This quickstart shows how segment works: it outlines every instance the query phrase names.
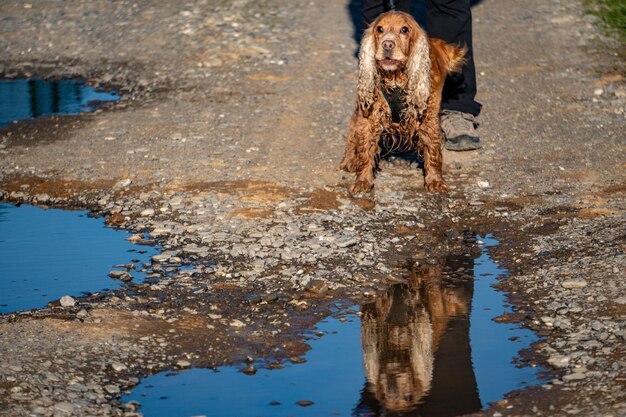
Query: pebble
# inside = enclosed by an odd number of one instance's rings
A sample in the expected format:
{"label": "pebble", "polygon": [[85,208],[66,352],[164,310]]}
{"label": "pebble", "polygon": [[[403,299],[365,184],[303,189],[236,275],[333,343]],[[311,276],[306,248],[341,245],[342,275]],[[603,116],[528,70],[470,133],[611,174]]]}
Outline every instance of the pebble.
{"label": "pebble", "polygon": [[54,405],[53,408],[56,416],[57,413],[63,416],[67,415],[71,415],[75,412],[76,407],[70,403],[66,402],[62,402]]}
{"label": "pebble", "polygon": [[127,366],[119,362],[113,362],[112,364],[111,362],[111,367],[114,371],[119,372],[127,370]]}
{"label": "pebble", "polygon": [[335,239],[335,244],[340,248],[344,248],[356,245],[358,243],[358,239],[356,237],[352,236],[350,237],[342,237],[336,240]]}
{"label": "pebble", "polygon": [[563,381],[573,381],[585,379],[587,376],[586,377],[585,373],[571,373],[566,375],[565,375],[562,377]]}
{"label": "pebble", "polygon": [[115,396],[120,394],[120,388],[116,385],[105,385],[104,388],[105,392],[106,392],[111,395],[113,395]]}
{"label": "pebble", "polygon": [[297,402],[296,403],[296,404],[303,407],[307,407],[313,405],[314,403],[313,401],[305,400],[301,400]]}
{"label": "pebble", "polygon": [[191,363],[189,361],[185,360],[179,360],[176,362],[176,366],[179,368],[183,369],[191,367]]}
{"label": "pebble", "polygon": [[570,361],[570,357],[569,356],[559,355],[551,355],[547,360],[548,363],[553,366],[558,368],[562,368],[567,367]]}
{"label": "pebble", "polygon": [[71,307],[75,306],[76,302],[74,298],[68,295],[64,295],[66,296],[61,297],[59,301],[61,306],[64,307]]}
{"label": "pebble", "polygon": [[154,216],[155,212],[155,210],[151,208],[147,208],[149,209],[142,210],[140,213],[140,216],[145,217],[150,217]]}
{"label": "pebble", "polygon": [[570,279],[562,281],[561,284],[562,287],[568,289],[580,289],[586,287],[588,284],[586,280],[581,278],[573,278],[575,279]]}
{"label": "pebble", "polygon": [[132,180],[130,179],[126,179],[119,181],[115,184],[113,188],[116,190],[123,189],[131,185],[132,184]]}

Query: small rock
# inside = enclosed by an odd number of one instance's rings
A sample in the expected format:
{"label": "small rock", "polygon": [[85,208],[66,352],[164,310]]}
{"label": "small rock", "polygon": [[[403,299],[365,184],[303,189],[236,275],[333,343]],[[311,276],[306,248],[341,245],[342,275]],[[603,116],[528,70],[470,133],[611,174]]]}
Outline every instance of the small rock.
{"label": "small rock", "polygon": [[63,402],[55,404],[53,408],[55,412],[55,414],[66,415],[72,415],[75,410],[75,406],[67,402]]}
{"label": "small rock", "polygon": [[185,360],[179,360],[176,362],[176,366],[179,368],[183,369],[191,367],[191,363],[189,361]]}
{"label": "small rock", "polygon": [[478,180],[477,179],[476,183],[478,186],[478,187],[483,189],[490,188],[490,184],[488,181]]}
{"label": "small rock", "polygon": [[604,92],[605,91],[601,88],[596,88],[595,90],[594,88],[593,94],[596,96],[601,96]]}
{"label": "small rock", "polygon": [[124,271],[118,270],[113,270],[108,273],[109,278],[110,277],[116,279],[120,279],[128,272]]}
{"label": "small rock", "polygon": [[318,295],[323,295],[327,293],[329,289],[328,285],[323,281],[321,280],[314,279],[309,282],[309,284],[306,289],[308,291]]}
{"label": "small rock", "polygon": [[565,367],[569,364],[570,358],[569,356],[559,355],[553,355],[549,358],[548,358],[547,362],[551,365],[558,368],[563,368]]}
{"label": "small rock", "polygon": [[71,307],[75,306],[76,302],[74,298],[68,295],[61,297],[60,301],[60,305],[63,307]]}
{"label": "small rock", "polygon": [[314,403],[314,402],[307,400],[301,400],[297,402],[296,403],[296,404],[303,407],[307,407],[313,405]]}
{"label": "small rock", "polygon": [[586,375],[583,373],[573,373],[563,376],[563,381],[572,381],[581,380],[586,378]]}
{"label": "small rock", "polygon": [[349,237],[342,237],[336,240],[335,243],[339,248],[344,248],[356,245],[358,242],[357,238],[352,236],[347,236]]}
{"label": "small rock", "polygon": [[579,278],[573,278],[575,279],[570,279],[562,281],[561,284],[562,287],[568,289],[579,289],[583,288],[587,286],[587,282],[585,279]]}
{"label": "small rock", "polygon": [[246,324],[239,320],[235,319],[231,321],[230,324],[231,327],[241,328],[246,326]]}
{"label": "small rock", "polygon": [[119,181],[114,185],[113,189],[118,190],[123,189],[131,185],[132,184],[132,180],[130,179],[127,179]]}
{"label": "small rock", "polygon": [[155,210],[151,208],[149,208],[140,212],[140,215],[143,217],[150,217],[154,215],[155,214]]}
{"label": "small rock", "polygon": [[547,316],[543,316],[539,319],[547,326],[553,327],[552,326],[554,325],[554,318]]}
{"label": "small rock", "polygon": [[243,373],[248,375],[252,375],[256,374],[257,370],[253,364],[249,364],[244,368],[242,370]]}
{"label": "small rock", "polygon": [[116,385],[108,385],[104,386],[105,393],[106,392],[111,395],[119,395],[120,393],[120,388]]}
{"label": "small rock", "polygon": [[127,366],[119,362],[114,362],[109,366],[116,372],[120,372],[126,370],[127,370]]}

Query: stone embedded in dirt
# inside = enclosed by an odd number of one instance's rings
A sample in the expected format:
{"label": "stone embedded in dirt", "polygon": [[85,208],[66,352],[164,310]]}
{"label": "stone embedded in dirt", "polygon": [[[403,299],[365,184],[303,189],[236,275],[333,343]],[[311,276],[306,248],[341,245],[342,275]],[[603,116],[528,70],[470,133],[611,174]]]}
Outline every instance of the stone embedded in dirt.
{"label": "stone embedded in dirt", "polygon": [[119,395],[120,393],[120,388],[116,385],[105,385],[104,388],[105,392],[106,392],[111,395]]}
{"label": "stone embedded in dirt", "polygon": [[71,307],[75,306],[76,302],[74,298],[68,295],[61,297],[59,301],[61,306],[64,307]]}
{"label": "stone embedded in dirt", "polygon": [[570,357],[569,356],[561,355],[556,354],[551,356],[547,359],[547,362],[551,365],[558,368],[562,368],[567,367],[568,363],[569,365]]}
{"label": "stone embedded in dirt", "polygon": [[574,279],[570,279],[562,281],[561,284],[562,287],[568,289],[580,289],[586,287],[588,283],[585,279],[579,278],[572,278]]}
{"label": "stone embedded in dirt", "polygon": [[74,412],[76,407],[70,403],[66,402],[63,402],[55,404],[53,408],[55,416],[59,415],[60,416],[72,415]]}
{"label": "stone embedded in dirt", "polygon": [[145,217],[149,217],[154,216],[155,212],[155,210],[151,208],[147,208],[149,209],[144,209],[144,210],[140,212],[140,216]]}
{"label": "stone embedded in dirt", "polygon": [[577,372],[569,374],[568,374],[562,377],[563,381],[573,381],[585,379],[587,377],[585,373],[575,373]]}
{"label": "stone embedded in dirt", "polygon": [[119,362],[112,362],[110,366],[114,371],[119,372],[126,370],[127,370],[127,366]]}
{"label": "stone embedded in dirt", "polygon": [[179,368],[183,369],[191,367],[191,363],[189,361],[183,360],[179,360],[176,362],[176,366]]}
{"label": "stone embedded in dirt", "polygon": [[235,319],[236,320],[233,320],[228,324],[232,327],[241,328],[246,326],[246,324],[239,320]]}
{"label": "stone embedded in dirt", "polygon": [[317,295],[323,295],[327,293],[329,289],[329,287],[325,281],[314,279],[309,282],[309,283],[306,289],[310,292]]}
{"label": "stone embedded in dirt", "polygon": [[343,236],[345,237],[338,238],[335,242],[336,245],[340,248],[344,248],[352,246],[357,244],[359,242],[358,241],[357,237],[353,236]]}
{"label": "stone embedded in dirt", "polygon": [[132,184],[132,180],[130,179],[126,179],[118,182],[114,185],[113,189],[118,190],[123,189],[131,185]]}

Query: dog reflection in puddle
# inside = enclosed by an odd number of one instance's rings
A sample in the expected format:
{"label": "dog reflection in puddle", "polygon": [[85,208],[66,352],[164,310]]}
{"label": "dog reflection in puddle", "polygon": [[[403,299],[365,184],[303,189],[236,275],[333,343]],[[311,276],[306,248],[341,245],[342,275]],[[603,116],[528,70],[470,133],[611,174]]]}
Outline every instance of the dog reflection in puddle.
{"label": "dog reflection in puddle", "polygon": [[[473,287],[473,279],[443,279],[441,266],[419,269],[407,282],[391,286],[385,294],[362,308],[362,340],[366,378],[366,382],[356,416],[386,415],[385,411],[413,415],[455,415],[473,412],[481,409],[476,380],[472,366],[469,339],[469,320]],[[466,271],[473,271],[473,259],[464,257],[449,257],[445,262],[448,268],[454,271],[461,267]]]}

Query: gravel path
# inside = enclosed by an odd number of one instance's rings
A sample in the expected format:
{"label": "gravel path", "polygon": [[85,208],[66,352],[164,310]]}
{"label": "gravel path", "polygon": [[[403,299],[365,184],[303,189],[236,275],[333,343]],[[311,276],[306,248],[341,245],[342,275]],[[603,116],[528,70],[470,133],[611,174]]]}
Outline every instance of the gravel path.
{"label": "gravel path", "polygon": [[112,2],[0,1],[0,74],[6,76],[81,77],[97,85],[118,87],[123,94],[121,103],[90,114],[17,123],[0,131],[0,199],[41,205],[90,208],[113,225],[137,232],[136,241],[155,239],[165,249],[148,267],[148,281],[77,299],[74,307],[52,303],[45,309],[0,316],[0,414],[8,416],[137,415],[136,404],[120,404],[120,392],[137,384],[138,378],[165,369],[243,363],[248,356],[278,363],[307,351],[300,332],[343,303],[361,302],[408,273],[406,264],[435,265],[447,254],[475,251],[468,233],[493,233],[502,243],[492,252],[513,274],[499,285],[507,291],[515,310],[511,318],[537,331],[542,339],[523,355],[550,370],[543,386],[510,394],[483,415],[618,416],[626,414],[625,299],[625,136],[626,88],[609,39],[602,38],[577,2],[548,0],[482,0],[474,7],[476,60],[479,74],[479,99],[484,105],[480,133],[486,145],[480,152],[444,155],[451,194],[443,196],[424,193],[422,175],[413,164],[397,158],[384,162],[373,194],[353,198],[345,192],[350,179],[335,169],[343,152],[343,138],[354,99],[356,63],[352,21],[347,3],[312,1],[178,1]]}

